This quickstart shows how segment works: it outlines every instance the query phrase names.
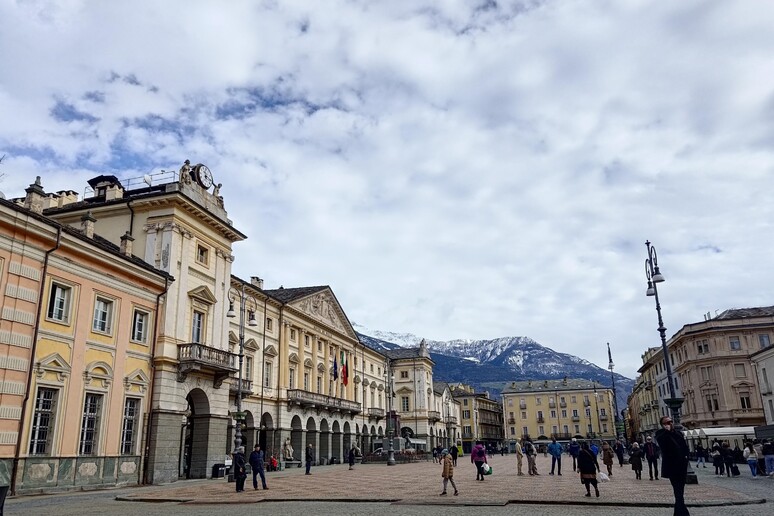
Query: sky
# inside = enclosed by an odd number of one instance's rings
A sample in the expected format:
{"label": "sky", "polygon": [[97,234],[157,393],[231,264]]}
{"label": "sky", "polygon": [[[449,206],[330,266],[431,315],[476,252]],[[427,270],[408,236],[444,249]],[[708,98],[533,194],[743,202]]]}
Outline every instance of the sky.
{"label": "sky", "polygon": [[646,348],[660,345],[654,299],[645,296],[645,240],[653,241],[665,280],[659,290],[668,338],[683,326],[725,309],[774,305],[772,256],[774,207],[774,11],[766,1],[460,1],[196,1],[133,2],[0,0],[0,157],[0,191],[15,198],[39,175],[46,191],[84,190],[88,178],[108,172],[124,179],[179,168],[185,159],[209,165],[231,218],[248,239],[235,245],[234,275],[263,277],[266,288],[330,285],[350,320],[366,327],[441,340],[527,336],[555,350],[575,354],[606,368],[609,341],[618,372],[633,378]]}

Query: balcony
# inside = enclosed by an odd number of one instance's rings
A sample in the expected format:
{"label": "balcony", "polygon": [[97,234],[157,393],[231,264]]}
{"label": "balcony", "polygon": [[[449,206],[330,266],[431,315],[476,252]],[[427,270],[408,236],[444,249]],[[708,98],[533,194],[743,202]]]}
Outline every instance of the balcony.
{"label": "balcony", "polygon": [[327,410],[331,412],[341,412],[353,414],[359,414],[362,410],[360,403],[350,401],[339,398],[297,389],[289,389],[287,392],[289,406],[294,404],[306,408],[316,408],[318,413],[322,410]]}
{"label": "balcony", "polygon": [[[242,379],[241,384],[241,389],[242,399],[253,394],[252,387],[252,380]],[[238,391],[238,387],[239,381],[237,378],[231,378],[230,391],[232,394],[237,395]]]}
{"label": "balcony", "polygon": [[731,414],[733,418],[741,420],[748,419],[760,419],[762,424],[764,417],[764,412],[762,408],[750,408],[748,409],[732,409]]}
{"label": "balcony", "polygon": [[590,404],[590,400],[584,400],[583,405],[585,407],[590,407],[591,403]]}
{"label": "balcony", "polygon": [[431,422],[436,422],[441,420],[441,415],[439,411],[429,411],[427,412],[428,420]]}
{"label": "balcony", "polygon": [[602,421],[606,421],[608,420],[608,416],[605,414],[600,414],[599,416],[599,420]]}
{"label": "balcony", "polygon": [[515,424],[515,418],[511,417],[507,420],[509,425],[510,423],[511,425]]}
{"label": "balcony", "polygon": [[520,402],[520,409],[522,409],[522,410],[527,408],[527,406],[526,402]]}
{"label": "balcony", "polygon": [[560,401],[559,406],[560,404],[560,408],[566,408],[567,406],[567,405],[566,401]]}
{"label": "balcony", "polygon": [[537,418],[537,422],[539,423],[543,423],[545,422],[545,418],[541,416],[538,416]]}
{"label": "balcony", "polygon": [[549,408],[556,408],[556,402],[552,401],[550,401],[549,404]]}
{"label": "balcony", "polygon": [[369,418],[373,418],[377,420],[378,421],[385,417],[385,413],[384,409],[379,408],[375,407],[371,407],[367,409],[367,414]]}
{"label": "balcony", "polygon": [[224,350],[211,347],[198,343],[178,344],[178,381],[183,383],[191,372],[199,372],[213,375],[214,388],[219,388],[222,384],[223,380],[238,370],[235,365],[236,355]]}
{"label": "balcony", "polygon": [[457,423],[457,417],[455,416],[447,416],[444,418],[444,422],[449,425],[456,425]]}
{"label": "balcony", "polygon": [[473,436],[472,432],[462,432],[462,438],[465,439],[472,439],[473,437]]}
{"label": "balcony", "polygon": [[578,416],[574,415],[573,417],[572,415],[572,421],[575,422],[579,422],[580,420],[580,416]]}
{"label": "balcony", "polygon": [[569,440],[572,438],[572,434],[568,433],[557,433],[552,435],[558,440]]}

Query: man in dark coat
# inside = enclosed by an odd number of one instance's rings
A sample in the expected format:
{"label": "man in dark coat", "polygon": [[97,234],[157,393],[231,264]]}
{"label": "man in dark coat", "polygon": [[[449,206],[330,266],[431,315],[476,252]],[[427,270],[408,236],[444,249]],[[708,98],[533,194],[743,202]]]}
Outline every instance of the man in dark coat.
{"label": "man in dark coat", "polygon": [[264,453],[261,449],[259,444],[256,444],[253,451],[251,453],[249,459],[253,475],[253,485],[255,490],[258,490],[257,477],[260,476],[262,484],[264,490],[268,489],[265,478],[264,469]]}
{"label": "man in dark coat", "polygon": [[684,501],[684,495],[689,457],[689,449],[681,431],[674,428],[671,416],[663,416],[660,421],[662,428],[657,432],[655,437],[661,449],[662,467],[662,477],[669,479],[673,489],[675,500],[674,516],[690,516]]}
{"label": "man in dark coat", "polygon": [[455,444],[451,446],[450,450],[450,454],[452,461],[452,465],[456,467],[457,466],[457,462],[458,454],[459,452],[456,444]]}
{"label": "man in dark coat", "polygon": [[650,480],[654,480],[654,471],[655,473],[655,480],[659,479],[658,461],[660,453],[658,446],[649,435],[643,447],[643,452],[647,461],[649,470]]}
{"label": "man in dark coat", "polygon": [[312,463],[314,460],[314,452],[312,443],[309,443],[307,447],[305,456],[306,462],[306,475],[310,475],[311,473],[310,471]]}

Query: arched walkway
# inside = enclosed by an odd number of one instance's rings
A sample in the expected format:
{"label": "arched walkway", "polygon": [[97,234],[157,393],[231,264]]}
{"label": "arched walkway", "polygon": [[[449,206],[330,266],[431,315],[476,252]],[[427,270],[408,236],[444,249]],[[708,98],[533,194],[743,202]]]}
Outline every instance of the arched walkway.
{"label": "arched walkway", "polygon": [[179,477],[188,479],[197,478],[207,478],[207,465],[209,430],[210,405],[206,393],[202,390],[197,388],[190,391],[186,398],[188,406],[185,415],[185,419],[181,425]]}
{"label": "arched walkway", "polygon": [[329,444],[330,436],[329,427],[328,423],[326,419],[322,419],[320,423],[320,432],[318,460],[322,463],[324,459],[327,464],[330,457],[330,451]]}
{"label": "arched walkway", "polygon": [[[314,447],[314,456],[317,461],[322,457],[319,451],[319,445],[318,438],[319,436],[314,418],[309,417],[307,421],[306,428],[306,443],[309,444],[311,443]],[[299,460],[305,461],[305,453],[303,449]]]}
{"label": "arched walkway", "polygon": [[302,426],[301,420],[299,416],[294,416],[291,422],[291,444],[294,450],[293,455],[294,460],[303,460],[304,452],[304,446]]}
{"label": "arched walkway", "polygon": [[348,457],[349,451],[351,449],[353,442],[352,436],[351,429],[349,422],[344,422],[343,439],[343,450],[345,457]]}
{"label": "arched walkway", "polygon": [[264,451],[267,458],[271,455],[275,454],[272,443],[272,435],[274,432],[273,420],[271,415],[267,412],[263,414],[258,431],[258,443]]}
{"label": "arched walkway", "polygon": [[345,462],[343,461],[342,446],[342,436],[341,429],[340,425],[338,421],[334,421],[333,425],[332,442],[332,450],[331,457],[334,457],[338,459],[340,463]]}

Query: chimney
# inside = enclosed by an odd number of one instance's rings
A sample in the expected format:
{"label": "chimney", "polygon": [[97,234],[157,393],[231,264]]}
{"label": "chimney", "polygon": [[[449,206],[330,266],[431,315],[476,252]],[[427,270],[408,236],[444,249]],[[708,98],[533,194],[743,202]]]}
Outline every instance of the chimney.
{"label": "chimney", "polygon": [[63,190],[57,192],[58,198],[58,203],[57,207],[60,208],[69,204],[74,203],[78,201],[78,193],[72,190]]}
{"label": "chimney", "polygon": [[264,281],[262,278],[255,276],[251,276],[250,281],[251,284],[259,289],[263,290],[264,286]]}
{"label": "chimney", "polygon": [[37,176],[35,182],[28,187],[25,191],[27,194],[24,201],[24,207],[32,212],[42,214],[44,206],[45,193],[41,185],[41,180],[40,176]]}
{"label": "chimney", "polygon": [[132,256],[133,243],[134,239],[128,231],[119,239],[121,240],[120,249],[121,254],[130,257]]}
{"label": "chimney", "polygon": [[92,215],[91,211],[89,211],[82,216],[81,220],[82,224],[81,228],[83,233],[89,238],[93,238],[94,234],[94,227],[96,220]]}

